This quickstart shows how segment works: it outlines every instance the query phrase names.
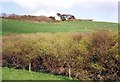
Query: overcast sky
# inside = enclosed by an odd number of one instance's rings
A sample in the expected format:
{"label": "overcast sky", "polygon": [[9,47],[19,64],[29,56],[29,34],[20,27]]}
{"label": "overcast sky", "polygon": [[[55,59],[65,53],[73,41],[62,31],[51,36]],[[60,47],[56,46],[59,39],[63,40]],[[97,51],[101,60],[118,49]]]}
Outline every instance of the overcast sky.
{"label": "overcast sky", "polygon": [[9,14],[13,13],[20,14],[25,15],[23,14],[38,15],[36,16],[43,15],[49,16],[52,15],[52,16],[56,15],[57,12],[61,13],[72,14],[77,18],[90,19],[97,20],[95,21],[100,21],[117,22],[118,20],[118,1],[120,0],[0,0],[0,11],[2,8],[2,11],[1,12]]}

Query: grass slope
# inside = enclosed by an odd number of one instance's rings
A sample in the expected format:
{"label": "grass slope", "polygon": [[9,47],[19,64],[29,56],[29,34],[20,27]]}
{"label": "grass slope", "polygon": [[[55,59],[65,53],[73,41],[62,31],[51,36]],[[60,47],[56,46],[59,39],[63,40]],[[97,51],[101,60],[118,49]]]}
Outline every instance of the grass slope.
{"label": "grass slope", "polygon": [[2,70],[2,79],[5,80],[71,80],[69,78],[62,76],[57,76],[50,74],[39,72],[30,72],[26,70],[22,70],[18,69],[20,70],[11,68],[4,67]]}
{"label": "grass slope", "polygon": [[3,19],[2,22],[2,30],[3,32],[1,33],[5,34],[9,34],[13,33],[17,34],[22,33],[29,33],[44,32],[49,32],[53,33],[60,32],[91,32],[95,31],[99,29],[106,29],[110,30],[114,32],[118,30],[118,28],[116,27],[118,27],[117,23],[101,22],[95,22],[87,21],[89,22],[85,21],[84,22],[78,21],[72,21],[66,22],[68,21],[63,22],[53,23],[40,22],[40,23],[31,22],[27,22],[12,20],[7,20]]}
{"label": "grass slope", "polygon": [[0,66],[0,82],[2,81],[2,68]]}

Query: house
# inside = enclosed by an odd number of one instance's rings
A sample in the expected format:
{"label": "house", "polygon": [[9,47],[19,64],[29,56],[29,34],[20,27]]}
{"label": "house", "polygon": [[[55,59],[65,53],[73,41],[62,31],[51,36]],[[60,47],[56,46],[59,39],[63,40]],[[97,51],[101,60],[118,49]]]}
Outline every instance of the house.
{"label": "house", "polygon": [[57,13],[57,15],[59,18],[60,19],[63,21],[72,19],[76,19],[75,18],[73,15],[69,14],[63,14]]}
{"label": "house", "polygon": [[61,19],[61,17],[56,14],[55,19],[56,20],[60,21]]}
{"label": "house", "polygon": [[52,16],[48,17],[54,21],[57,20],[58,21],[62,20],[63,21],[70,20],[72,20],[70,19],[75,20],[75,17],[73,15],[69,14],[63,14],[57,13],[55,17]]}

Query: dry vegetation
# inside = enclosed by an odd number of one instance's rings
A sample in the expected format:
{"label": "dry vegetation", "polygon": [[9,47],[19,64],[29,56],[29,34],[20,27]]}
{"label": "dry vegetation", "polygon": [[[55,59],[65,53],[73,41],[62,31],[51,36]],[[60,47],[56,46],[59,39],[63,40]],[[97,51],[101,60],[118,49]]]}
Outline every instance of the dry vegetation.
{"label": "dry vegetation", "polygon": [[23,16],[17,15],[11,15],[7,17],[1,17],[4,19],[12,19],[16,20],[25,21],[38,22],[51,22],[53,20],[51,18],[44,16],[38,16],[24,15]]}
{"label": "dry vegetation", "polygon": [[25,34],[15,35],[9,35],[3,36],[3,46],[2,44],[3,52],[3,66],[4,66],[21,69],[26,69],[34,71],[37,71],[44,70],[51,73],[69,76],[70,78],[73,77],[84,80],[95,79],[106,79],[113,80],[120,79],[120,57],[118,54],[118,36],[116,35],[113,36],[110,32],[106,31],[100,31],[92,34],[83,34],[75,32],[76,33],[58,33],[54,34],[48,33]]}

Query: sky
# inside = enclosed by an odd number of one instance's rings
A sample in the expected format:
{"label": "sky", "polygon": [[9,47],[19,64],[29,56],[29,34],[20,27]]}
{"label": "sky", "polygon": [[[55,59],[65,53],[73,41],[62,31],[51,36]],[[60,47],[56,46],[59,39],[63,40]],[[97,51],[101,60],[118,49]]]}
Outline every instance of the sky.
{"label": "sky", "polygon": [[13,13],[21,15],[33,15],[38,16],[42,15],[49,16],[54,16],[57,14],[55,13],[67,14],[71,14],[75,16],[76,18],[81,19],[92,19],[96,21],[101,21],[114,22],[118,22],[118,4],[119,0],[0,0],[0,12],[2,13],[13,14]]}

